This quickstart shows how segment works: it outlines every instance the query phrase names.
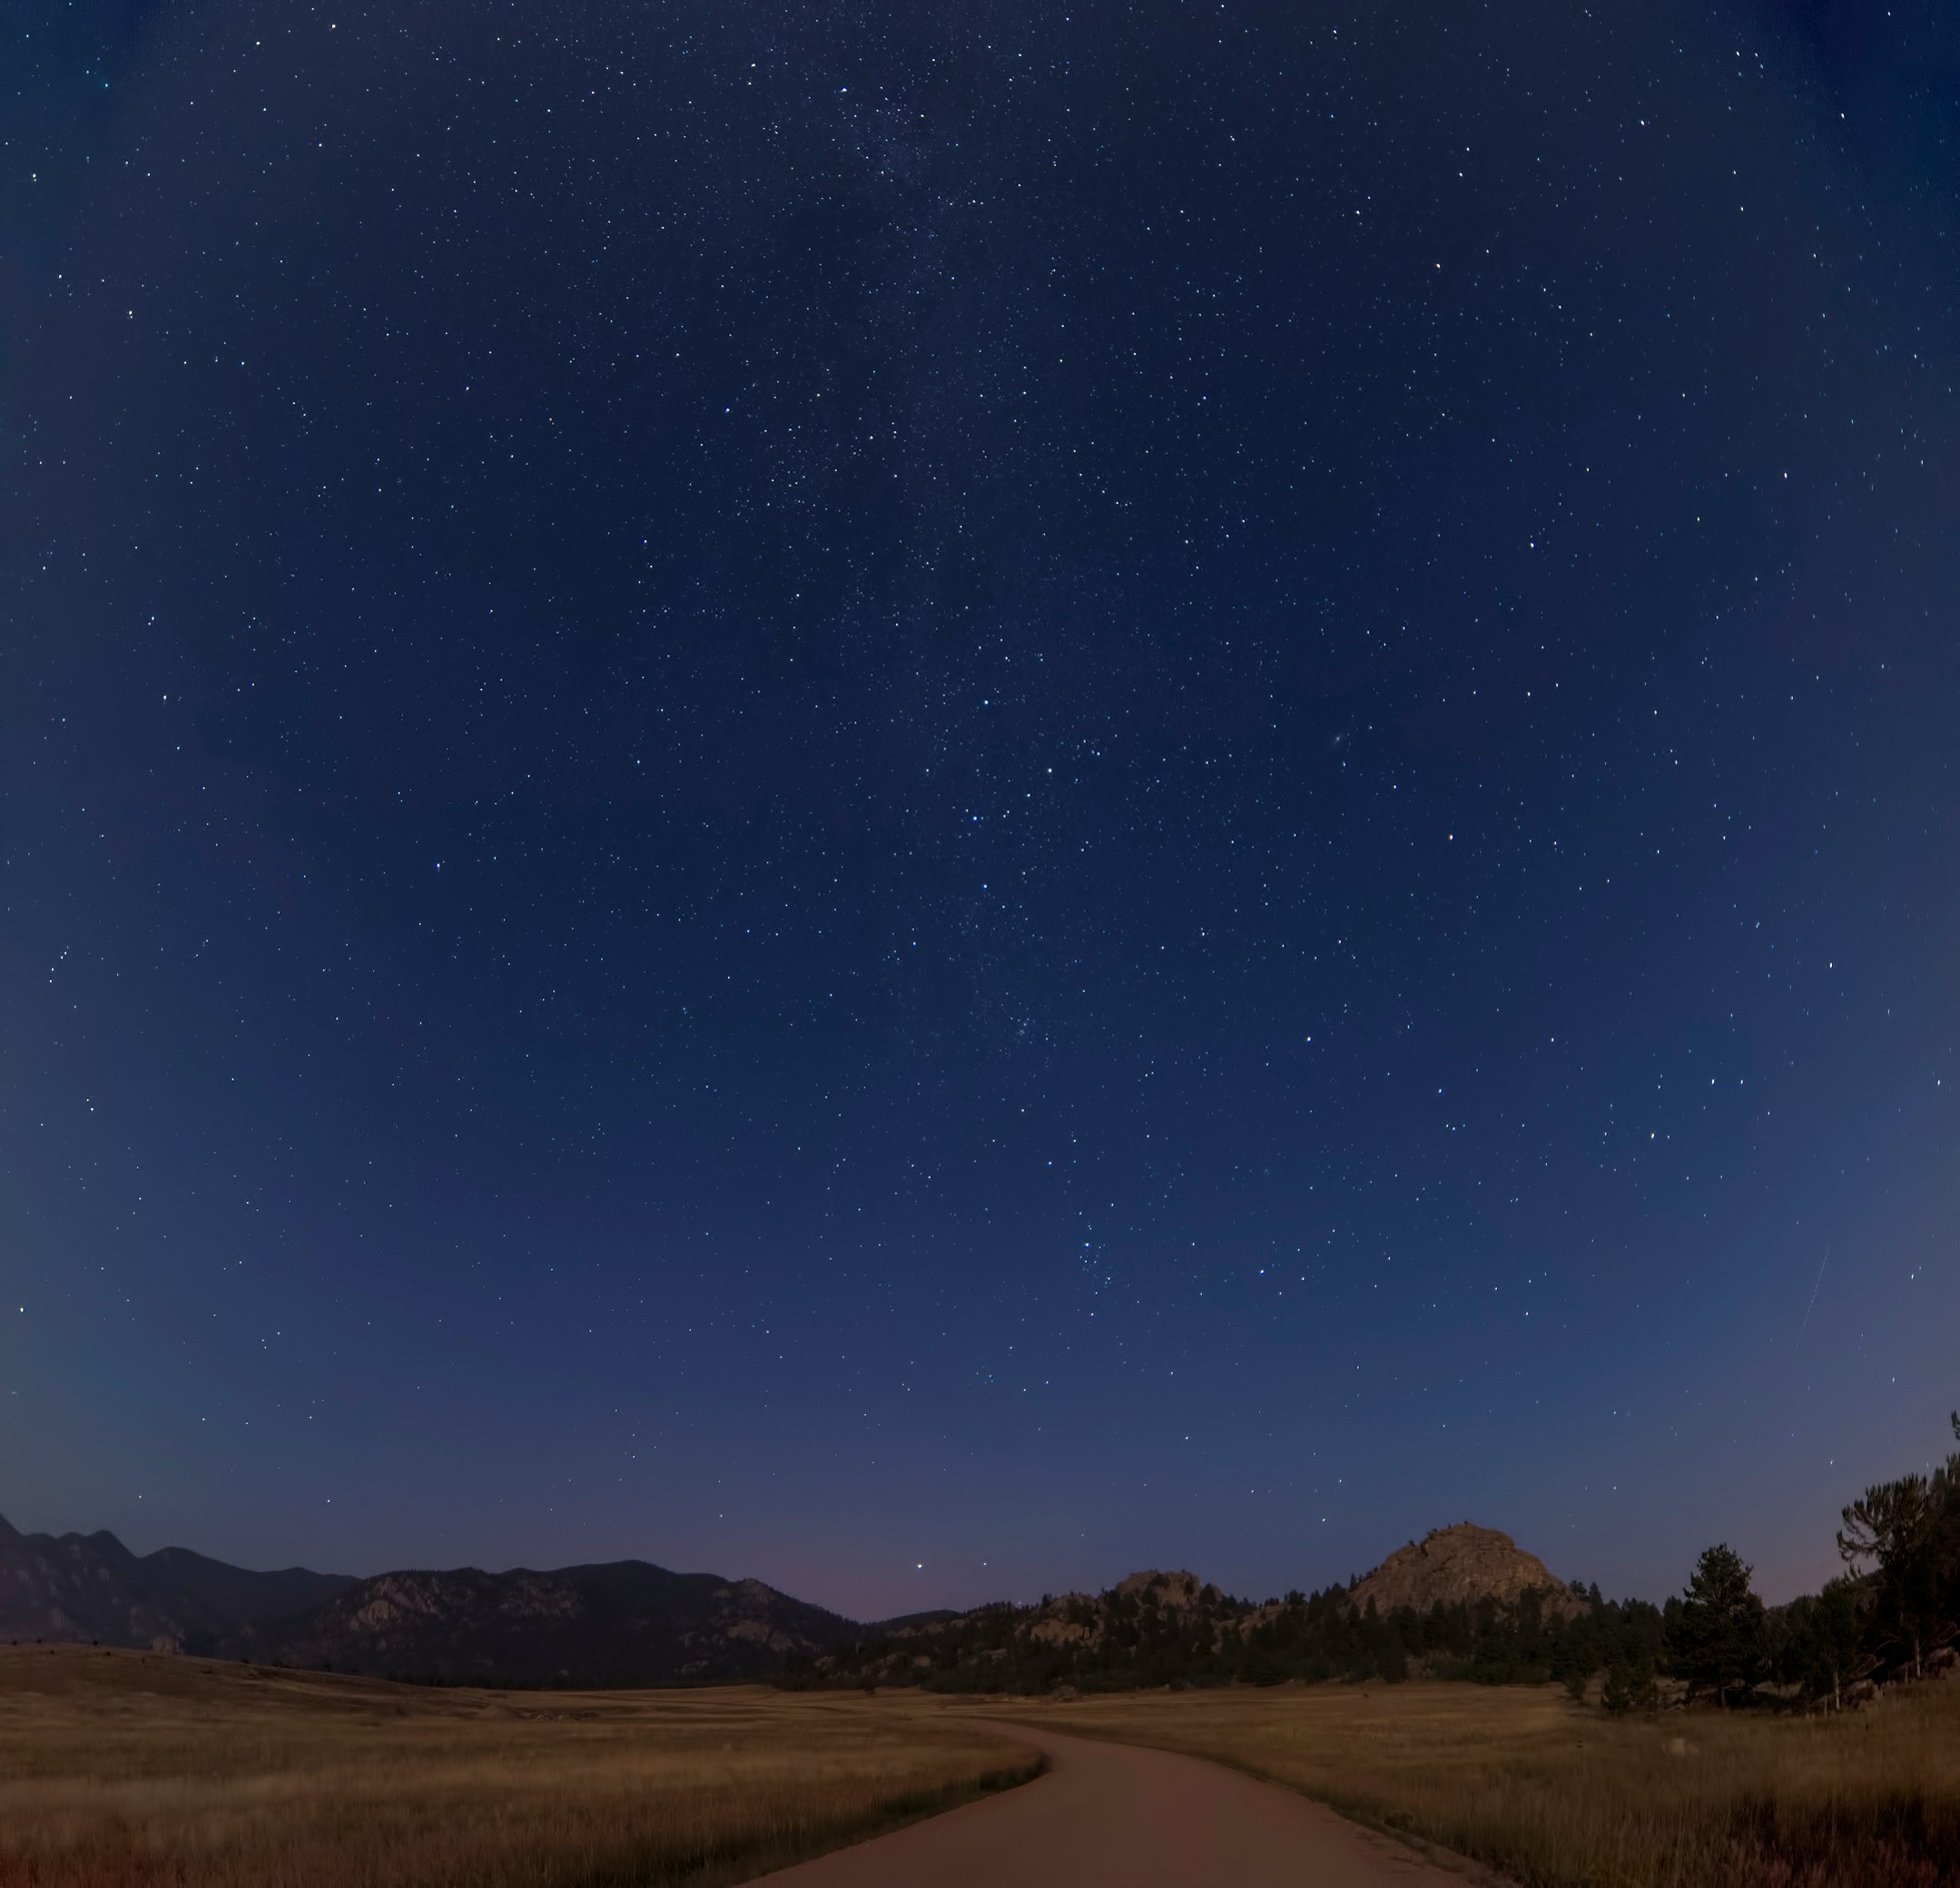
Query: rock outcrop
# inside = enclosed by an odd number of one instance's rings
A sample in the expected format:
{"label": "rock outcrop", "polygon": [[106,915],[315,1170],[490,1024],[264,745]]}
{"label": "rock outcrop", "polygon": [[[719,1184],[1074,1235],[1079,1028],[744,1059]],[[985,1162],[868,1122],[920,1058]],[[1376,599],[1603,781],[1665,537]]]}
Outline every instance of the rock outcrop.
{"label": "rock outcrop", "polygon": [[1431,1532],[1425,1539],[1397,1550],[1352,1588],[1351,1598],[1357,1610],[1372,1603],[1383,1615],[1404,1606],[1425,1613],[1435,1605],[1475,1604],[1485,1599],[1513,1607],[1528,1591],[1540,1593],[1542,1611],[1566,1618],[1586,1610],[1588,1600],[1565,1582],[1555,1578],[1541,1559],[1520,1548],[1503,1532],[1464,1522]]}

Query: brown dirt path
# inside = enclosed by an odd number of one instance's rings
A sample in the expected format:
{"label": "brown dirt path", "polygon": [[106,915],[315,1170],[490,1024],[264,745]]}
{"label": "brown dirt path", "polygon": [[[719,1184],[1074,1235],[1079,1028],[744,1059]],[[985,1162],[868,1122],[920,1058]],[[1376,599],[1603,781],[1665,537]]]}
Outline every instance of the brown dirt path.
{"label": "brown dirt path", "polygon": [[1463,1879],[1291,1792],[1197,1758],[1136,1746],[1071,1737],[1043,1729],[1001,1725],[1001,1736],[1044,1753],[1050,1770],[1032,1783],[763,1879],[773,1888],[1465,1888]]}

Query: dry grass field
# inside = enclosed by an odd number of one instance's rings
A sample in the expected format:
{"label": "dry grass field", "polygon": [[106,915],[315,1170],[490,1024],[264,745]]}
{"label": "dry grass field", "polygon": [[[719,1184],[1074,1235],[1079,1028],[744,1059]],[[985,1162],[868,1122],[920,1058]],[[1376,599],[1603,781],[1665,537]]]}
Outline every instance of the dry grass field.
{"label": "dry grass field", "polygon": [[1621,1720],[1574,1706],[1561,1690],[1443,1685],[1288,1686],[1252,1691],[1156,1693],[1011,1706],[1019,1720],[1209,1756],[1294,1786],[1364,1821],[1413,1834],[1493,1865],[1531,1888],[1952,1888],[1960,1882],[1960,1679],[1889,1696],[1866,1710],[1834,1719],[1671,1712]]}
{"label": "dry grass field", "polygon": [[128,1652],[0,1647],[0,1883],[5,1888],[647,1888],[736,1882],[1026,1776],[1034,1760],[990,1733],[851,1696],[794,1696],[750,1688],[687,1692],[544,1694],[441,1691]]}
{"label": "dry grass field", "polygon": [[1033,1759],[972,1719],[976,1713],[1207,1755],[1303,1790],[1354,1815],[1484,1862],[1536,1888],[1960,1888],[1960,1680],[1931,1685],[1837,1720],[1672,1713],[1614,1721],[1553,1691],[1423,1685],[1168,1692],[1053,1701],[722,1691],[551,1694],[432,1690],[133,1653],[0,1647],[0,1888],[613,1888],[737,1882],[1027,1776]]}

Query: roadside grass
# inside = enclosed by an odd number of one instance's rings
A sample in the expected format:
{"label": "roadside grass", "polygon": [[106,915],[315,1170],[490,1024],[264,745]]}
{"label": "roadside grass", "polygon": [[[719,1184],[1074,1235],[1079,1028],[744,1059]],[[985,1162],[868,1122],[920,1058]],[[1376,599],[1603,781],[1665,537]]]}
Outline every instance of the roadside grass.
{"label": "roadside grass", "polygon": [[0,1647],[0,1888],[718,1888],[882,1831],[1032,1775],[1037,1759],[980,1729],[879,1709],[877,1700],[777,1694],[758,1688],[623,1693],[455,1692],[118,1650]]}
{"label": "roadside grass", "polygon": [[1671,1712],[1616,1721],[1555,1691],[1450,1685],[1287,1686],[1044,1701],[779,1693],[754,1688],[622,1693],[451,1692],[131,1652],[0,1647],[0,1888],[721,1888],[1025,1779],[1038,1765],[971,1715],[1187,1751],[1294,1786],[1365,1823],[1483,1862],[1533,1888],[1960,1888],[1960,1681],[1926,1685],[1838,1719]]}
{"label": "roadside grass", "polygon": [[1885,1695],[1866,1709],[1834,1718],[1675,1711],[1617,1720],[1572,1703],[1561,1690],[1424,1684],[1179,1692],[1013,1705],[1010,1715],[1023,1723],[1201,1755],[1297,1788],[1365,1823],[1441,1845],[1536,1888],[1949,1888],[1960,1883],[1960,1680]]}

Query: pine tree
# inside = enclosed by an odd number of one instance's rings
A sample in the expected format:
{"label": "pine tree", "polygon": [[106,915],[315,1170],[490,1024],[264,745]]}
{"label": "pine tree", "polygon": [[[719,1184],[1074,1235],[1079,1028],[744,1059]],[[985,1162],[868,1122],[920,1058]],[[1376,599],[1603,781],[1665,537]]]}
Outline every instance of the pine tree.
{"label": "pine tree", "polygon": [[1827,1700],[1834,1710],[1842,1709],[1844,1687],[1867,1674],[1876,1662],[1862,1649],[1866,1627],[1858,1583],[1842,1576],[1827,1583],[1818,1596],[1795,1600],[1785,1613],[1789,1631],[1778,1676],[1800,1685],[1810,1697]]}
{"label": "pine tree", "polygon": [[1763,1674],[1766,1648],[1765,1610],[1750,1586],[1752,1568],[1724,1543],[1704,1551],[1680,1600],[1669,1608],[1667,1650],[1675,1673],[1688,1681],[1690,1697],[1699,1689],[1711,1690],[1726,1710],[1731,1691],[1751,1689]]}
{"label": "pine tree", "polygon": [[1659,1703],[1659,1691],[1651,1667],[1617,1663],[1609,1669],[1601,1696],[1602,1706],[1612,1716],[1623,1716],[1636,1708],[1652,1708]]}
{"label": "pine tree", "polygon": [[1923,1673],[1925,1653],[1952,1635],[1945,1615],[1951,1529],[1947,1520],[1952,1479],[1944,1468],[1932,1480],[1916,1473],[1874,1486],[1842,1510],[1843,1528],[1836,1537],[1840,1554],[1853,1568],[1866,1560],[1876,1563],[1874,1592],[1879,1630],[1916,1677]]}

